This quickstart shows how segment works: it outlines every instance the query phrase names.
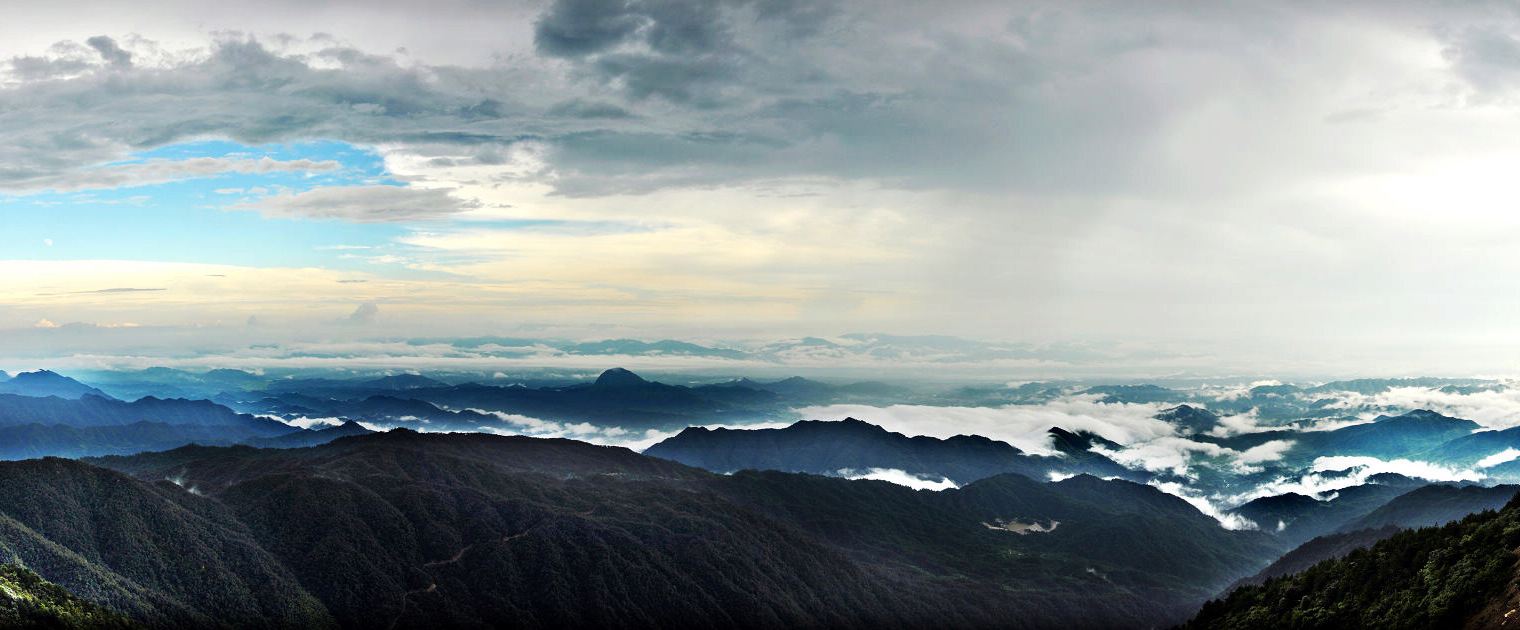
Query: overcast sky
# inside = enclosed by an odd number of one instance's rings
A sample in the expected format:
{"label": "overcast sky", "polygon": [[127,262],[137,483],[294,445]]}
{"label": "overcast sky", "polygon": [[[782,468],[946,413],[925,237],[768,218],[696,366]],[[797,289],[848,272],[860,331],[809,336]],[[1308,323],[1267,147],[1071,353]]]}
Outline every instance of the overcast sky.
{"label": "overcast sky", "polygon": [[869,332],[951,335],[1008,342],[1104,342],[1186,349],[1192,370],[1319,366],[1329,371],[1513,374],[1520,371],[1520,38],[1520,16],[1509,3],[1290,3],[670,1],[312,3],[271,0],[254,3],[71,3],[68,8],[8,8],[0,51],[0,340],[67,324],[191,331],[252,342],[320,330],[326,337],[547,332],[586,337],[745,339]]}

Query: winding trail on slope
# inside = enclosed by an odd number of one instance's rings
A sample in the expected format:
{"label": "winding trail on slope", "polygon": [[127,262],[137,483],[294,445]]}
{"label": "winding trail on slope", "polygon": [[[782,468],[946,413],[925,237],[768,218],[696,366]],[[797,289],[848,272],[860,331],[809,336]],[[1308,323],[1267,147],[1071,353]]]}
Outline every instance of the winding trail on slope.
{"label": "winding trail on slope", "polygon": [[[422,564],[423,568],[429,568],[456,563],[461,560],[466,553],[483,543],[472,543],[459,550],[455,555],[448,559],[444,560],[429,562]],[[493,542],[500,544],[508,542],[525,536],[533,531],[532,527],[520,533],[504,537]]]}
{"label": "winding trail on slope", "polygon": [[[437,590],[436,581],[423,588],[410,590],[403,593],[401,600],[401,608],[397,615],[387,627],[386,630],[393,630],[404,615],[409,605],[410,597],[417,594],[430,593]],[[472,543],[462,548],[449,559],[424,563],[421,568],[427,569],[459,562],[466,553],[483,543]],[[524,537],[536,529],[537,524],[517,534],[511,535],[492,541],[486,542],[504,543]]]}

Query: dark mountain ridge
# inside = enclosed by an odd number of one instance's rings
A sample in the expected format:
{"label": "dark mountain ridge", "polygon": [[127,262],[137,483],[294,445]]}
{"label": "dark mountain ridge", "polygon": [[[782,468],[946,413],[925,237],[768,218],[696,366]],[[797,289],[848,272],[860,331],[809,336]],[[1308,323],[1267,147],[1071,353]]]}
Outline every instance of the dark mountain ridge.
{"label": "dark mountain ridge", "polygon": [[936,480],[947,477],[961,486],[979,479],[1010,472],[1043,480],[1055,473],[1067,476],[1082,473],[1142,480],[1146,477],[1088,450],[1100,438],[1052,429],[1052,436],[1064,456],[1038,456],[1026,454],[1012,445],[978,436],[960,435],[944,439],[922,436],[909,437],[850,417],[841,421],[801,421],[781,429],[739,429],[691,427],[645,450],[646,454],[718,472],[757,469],[837,475],[877,468],[901,470],[909,474]]}
{"label": "dark mountain ridge", "polygon": [[[25,528],[0,535],[19,560],[49,580],[155,625],[191,625],[210,616],[235,626],[337,623],[349,628],[493,626],[548,627],[1110,627],[1118,623],[1160,625],[1181,621],[1204,598],[1266,563],[1279,549],[1265,533],[1227,531],[1185,502],[1145,485],[1080,476],[1053,484],[1005,473],[945,492],[916,491],[895,484],[776,472],[718,475],[630,451],[572,441],[471,434],[424,434],[400,430],[338,439],[314,448],[184,447],[166,452],[89,460],[136,477],[55,459],[3,464],[6,475],[27,481],[0,489],[0,518]],[[184,558],[236,585],[263,582],[285,591],[279,613],[254,614],[240,588],[206,588],[166,565]],[[86,526],[79,516],[100,523],[168,523],[162,528]],[[225,540],[245,541],[256,548],[215,546]],[[100,576],[121,588],[101,592]],[[36,500],[51,496],[72,496],[68,503]]]}

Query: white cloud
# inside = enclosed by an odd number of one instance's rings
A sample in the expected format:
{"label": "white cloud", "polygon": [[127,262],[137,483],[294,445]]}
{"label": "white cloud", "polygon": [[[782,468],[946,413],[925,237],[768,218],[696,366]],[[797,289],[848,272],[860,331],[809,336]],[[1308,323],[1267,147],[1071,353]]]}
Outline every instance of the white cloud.
{"label": "white cloud", "polygon": [[1427,409],[1449,416],[1472,420],[1487,428],[1502,429],[1520,426],[1520,388],[1514,387],[1512,382],[1506,381],[1498,389],[1466,393],[1423,387],[1394,387],[1384,392],[1372,395],[1365,395],[1347,392],[1340,396],[1333,407],[1355,410],[1367,409],[1361,415],[1372,416],[1387,410]]}
{"label": "white cloud", "polygon": [[1502,451],[1489,456],[1482,459],[1475,464],[1475,467],[1480,469],[1492,467],[1500,464],[1512,461],[1520,457],[1520,450],[1512,448],[1507,448]]}
{"label": "white cloud", "polygon": [[307,417],[285,418],[274,416],[260,416],[265,418],[274,420],[304,429],[323,428],[343,425],[344,419],[333,417]]}
{"label": "white cloud", "polygon": [[1167,473],[1183,477],[1191,476],[1189,469],[1193,464],[1195,454],[1207,457],[1218,457],[1225,456],[1238,457],[1239,452],[1211,443],[1198,442],[1178,437],[1162,437],[1136,444],[1116,451],[1095,447],[1094,451],[1109,457],[1126,466],[1156,472]]}
{"label": "white cloud", "polygon": [[1216,502],[1233,507],[1258,498],[1294,493],[1325,500],[1333,497],[1333,493],[1344,488],[1365,484],[1371,476],[1382,473],[1394,473],[1434,482],[1480,481],[1486,476],[1479,472],[1406,459],[1385,460],[1362,456],[1331,456],[1315,458],[1308,473],[1295,477],[1281,477],[1262,484],[1247,492],[1228,497],[1216,497]]}
{"label": "white cloud", "polygon": [[1439,482],[1480,481],[1484,475],[1475,471],[1444,466],[1427,462],[1404,459],[1385,460],[1366,456],[1327,456],[1316,458],[1311,466],[1311,470],[1318,472],[1343,470],[1351,468],[1357,469],[1358,474],[1369,476],[1381,473],[1394,473],[1416,478]]}
{"label": "white cloud", "polygon": [[1238,460],[1241,464],[1247,465],[1280,460],[1286,452],[1294,446],[1295,442],[1291,440],[1272,440],[1246,450],[1239,455]]}
{"label": "white cloud", "polygon": [[1197,491],[1174,482],[1153,481],[1148,484],[1162,491],[1180,498],[1192,505],[1202,513],[1217,520],[1223,528],[1230,530],[1253,530],[1258,529],[1258,524],[1239,515],[1226,513],[1222,511]]}
{"label": "white cloud", "polygon": [[840,476],[851,480],[866,479],[885,481],[919,490],[941,491],[960,487],[948,478],[943,478],[938,481],[922,478],[899,469],[871,468],[865,471],[859,471],[848,469],[842,469],[836,472]]}
{"label": "white cloud", "polygon": [[1053,454],[1047,431],[1053,427],[1074,431],[1089,431],[1121,444],[1139,442],[1172,435],[1173,427],[1152,417],[1164,406],[1157,404],[1101,403],[1092,396],[1073,396],[1037,405],[1012,405],[1001,407],[964,407],[909,405],[894,405],[885,407],[851,404],[801,408],[796,411],[805,418],[835,420],[851,417],[908,435],[924,435],[945,438],[960,434],[973,434],[1004,441],[1032,454]]}
{"label": "white cloud", "polygon": [[[586,422],[578,423],[563,423],[523,415],[480,409],[468,409],[473,412],[493,416],[508,426],[498,427],[482,426],[485,431],[502,435],[524,435],[543,438],[569,438],[604,445],[625,447],[637,451],[641,451],[680,432],[651,429],[641,432],[617,426],[603,426]],[[790,423],[759,423],[746,425],[707,425],[706,428],[744,428],[748,429],[783,428]]]}

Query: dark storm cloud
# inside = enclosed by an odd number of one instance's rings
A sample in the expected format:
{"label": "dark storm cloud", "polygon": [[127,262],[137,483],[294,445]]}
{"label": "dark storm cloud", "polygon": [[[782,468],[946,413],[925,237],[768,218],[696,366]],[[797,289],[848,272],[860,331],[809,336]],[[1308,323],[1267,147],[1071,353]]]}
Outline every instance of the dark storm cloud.
{"label": "dark storm cloud", "polygon": [[[414,151],[435,166],[500,163],[511,148],[528,144],[543,148],[545,183],[569,195],[598,195],[685,186],[719,186],[788,177],[863,179],[898,187],[1044,195],[1129,193],[1210,195],[1236,185],[1270,186],[1274,177],[1355,165],[1332,151],[1301,157],[1229,149],[1268,141],[1250,137],[1177,145],[1189,115],[1223,96],[1240,101],[1233,117],[1257,119],[1264,138],[1284,136],[1264,131],[1292,111],[1293,68],[1303,66],[1303,41],[1334,43],[1299,35],[1321,18],[1313,10],[1277,11],[1262,6],[1184,12],[1171,5],[969,3],[952,12],[909,3],[872,3],[634,0],[605,2],[565,0],[548,5],[527,27],[536,55],[475,67],[406,63],[398,56],[353,48],[330,36],[312,39],[221,36],[203,54],[152,50],[140,40],[99,36],[8,61],[10,87],[0,91],[0,188],[24,191],[137,151],[193,138],[224,137],[251,144],[323,137]],[[1436,29],[1419,16],[1398,18],[1438,32],[1450,57],[1471,84],[1504,89],[1516,73],[1515,28],[1454,13]],[[1315,112],[1314,121],[1345,118],[1342,111]],[[306,53],[282,47],[304,41]],[[1250,172],[1231,162],[1251,158]]]}
{"label": "dark storm cloud", "polygon": [[835,13],[832,2],[769,2],[685,0],[633,0],[626,2],[601,2],[582,0],[558,0],[535,24],[535,46],[542,55],[565,58],[584,64],[583,71],[605,84],[620,86],[634,99],[657,97],[678,103],[712,107],[725,100],[724,85],[743,81],[775,51],[764,50],[776,42],[767,37],[762,47],[745,41],[749,34],[739,32],[747,27],[773,30],[775,39],[805,39],[817,34]]}
{"label": "dark storm cloud", "polygon": [[535,44],[541,53],[552,56],[576,57],[602,51],[619,44],[644,24],[644,16],[635,11],[630,2],[595,0],[562,0],[557,2],[538,20],[534,32]]}

